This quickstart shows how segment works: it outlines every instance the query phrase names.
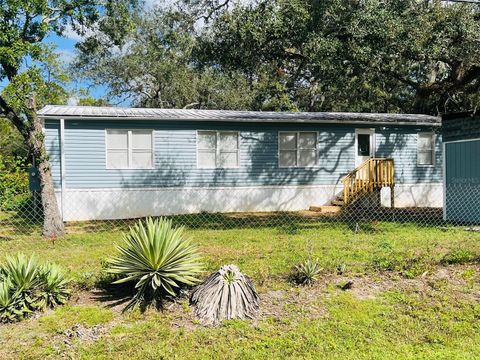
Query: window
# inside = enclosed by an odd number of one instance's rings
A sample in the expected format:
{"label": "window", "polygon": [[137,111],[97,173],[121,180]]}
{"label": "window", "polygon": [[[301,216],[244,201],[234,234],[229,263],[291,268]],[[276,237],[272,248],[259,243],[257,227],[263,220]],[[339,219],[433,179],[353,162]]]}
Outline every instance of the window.
{"label": "window", "polygon": [[153,130],[114,130],[106,129],[106,154],[107,160],[106,164],[108,169],[149,169],[153,168]]}
{"label": "window", "polygon": [[279,167],[309,167],[317,165],[317,132],[279,132]]}
{"label": "window", "polygon": [[198,167],[203,168],[235,168],[239,166],[239,133],[232,131],[197,131],[197,157]]}
{"label": "window", "polygon": [[370,141],[371,143],[371,135],[369,134],[359,134],[361,133],[357,134],[357,148],[358,146],[357,152],[357,156],[365,157],[366,156],[371,156]]}
{"label": "window", "polygon": [[425,165],[430,166],[434,165],[435,155],[434,150],[435,152],[435,137],[433,133],[418,133],[417,140],[417,165]]}

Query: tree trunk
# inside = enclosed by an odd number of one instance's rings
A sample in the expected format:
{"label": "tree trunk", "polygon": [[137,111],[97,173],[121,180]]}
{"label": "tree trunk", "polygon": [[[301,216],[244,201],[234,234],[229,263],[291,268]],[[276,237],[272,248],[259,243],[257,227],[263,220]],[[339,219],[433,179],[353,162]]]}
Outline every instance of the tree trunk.
{"label": "tree trunk", "polygon": [[29,132],[29,138],[28,142],[31,150],[37,162],[39,173],[41,188],[41,195],[44,217],[42,234],[44,237],[53,238],[64,236],[64,224],[58,207],[53,184],[53,180],[44,142],[44,135],[41,122],[34,111],[30,111],[28,115],[30,122],[32,125]]}

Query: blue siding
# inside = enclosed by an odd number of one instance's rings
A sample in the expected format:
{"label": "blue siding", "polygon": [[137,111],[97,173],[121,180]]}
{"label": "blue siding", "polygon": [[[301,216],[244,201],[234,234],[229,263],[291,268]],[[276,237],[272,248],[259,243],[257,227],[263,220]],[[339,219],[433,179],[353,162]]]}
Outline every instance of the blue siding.
{"label": "blue siding", "polygon": [[446,216],[448,220],[472,223],[480,223],[480,208],[477,203],[480,198],[480,168],[478,164],[480,157],[480,140],[451,143],[445,144],[445,153],[446,211]]}
{"label": "blue siding", "polygon": [[[176,186],[247,186],[270,185],[325,185],[338,183],[344,175],[355,167],[354,139],[355,127],[343,125],[303,124],[280,124],[251,123],[247,124],[233,123],[203,122],[128,121],[100,120],[85,121],[65,120],[66,185],[71,188],[169,187]],[[105,128],[132,129],[154,129],[155,143],[155,170],[120,170],[106,169],[105,148]],[[377,156],[395,157],[399,182],[440,182],[440,163],[433,168],[418,168],[410,156],[416,156],[416,132],[428,130],[403,128],[388,130],[377,128]],[[234,130],[240,132],[240,167],[236,169],[198,169],[196,163],[196,130]],[[299,131],[319,131],[319,159],[318,166],[311,168],[278,168],[278,132],[286,130]],[[402,146],[395,143],[402,138]],[[438,162],[441,155],[437,150]],[[52,138],[47,141],[55,142]]]}
{"label": "blue siding", "polygon": [[60,157],[60,129],[59,122],[50,120],[45,122],[45,144],[47,152],[49,156],[49,160],[52,171],[52,175],[55,187],[60,187],[61,180]]}
{"label": "blue siding", "polygon": [[376,129],[376,157],[382,157],[393,158],[395,165],[395,177],[397,183],[411,184],[416,183],[442,182],[442,162],[441,135],[436,133],[435,160],[434,166],[417,166],[417,132],[430,132],[430,129],[414,128],[405,128]]}

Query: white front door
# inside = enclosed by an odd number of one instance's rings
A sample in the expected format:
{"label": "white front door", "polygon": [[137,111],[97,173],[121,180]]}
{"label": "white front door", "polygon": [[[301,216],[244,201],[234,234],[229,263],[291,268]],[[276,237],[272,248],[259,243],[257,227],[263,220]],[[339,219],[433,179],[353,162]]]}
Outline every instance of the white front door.
{"label": "white front door", "polygon": [[357,167],[370,158],[375,157],[375,133],[374,129],[356,129],[355,134],[355,166]]}

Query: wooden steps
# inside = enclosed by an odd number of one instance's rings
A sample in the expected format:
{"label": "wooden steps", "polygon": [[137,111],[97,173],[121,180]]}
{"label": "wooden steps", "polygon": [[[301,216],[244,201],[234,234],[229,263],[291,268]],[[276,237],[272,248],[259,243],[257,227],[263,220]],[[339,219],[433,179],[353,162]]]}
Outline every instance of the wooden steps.
{"label": "wooden steps", "polygon": [[333,213],[339,213],[342,209],[342,207],[338,206],[324,205],[326,206],[310,206],[309,210],[313,212],[326,213],[332,214]]}
{"label": "wooden steps", "polygon": [[337,213],[341,211],[343,207],[353,203],[365,195],[371,193],[381,190],[384,187],[390,187],[391,191],[391,207],[394,207],[394,163],[393,159],[388,159],[372,158],[367,160],[358,167],[346,175],[343,179],[343,193],[332,200],[330,205],[320,206],[311,206],[310,211],[326,213]]}

